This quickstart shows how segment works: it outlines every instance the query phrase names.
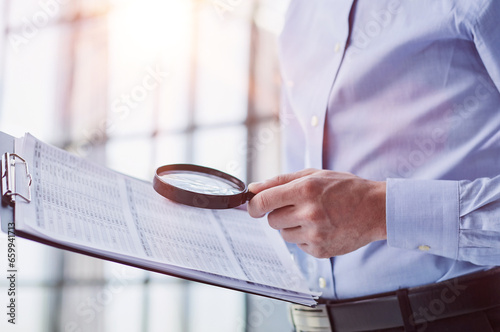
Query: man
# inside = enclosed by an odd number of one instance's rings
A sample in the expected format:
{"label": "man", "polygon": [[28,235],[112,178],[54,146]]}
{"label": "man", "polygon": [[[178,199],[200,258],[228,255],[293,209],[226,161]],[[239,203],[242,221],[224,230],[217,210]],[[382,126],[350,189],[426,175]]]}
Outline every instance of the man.
{"label": "man", "polygon": [[487,331],[500,328],[500,273],[494,266],[500,265],[500,63],[500,1],[492,0],[353,0],[292,0],[280,42],[283,83],[284,158],[287,174],[261,183],[251,184],[249,189],[257,194],[247,208],[254,218],[268,213],[269,225],[279,230],[291,249],[313,289],[321,292],[333,328],[340,330],[374,330]]}

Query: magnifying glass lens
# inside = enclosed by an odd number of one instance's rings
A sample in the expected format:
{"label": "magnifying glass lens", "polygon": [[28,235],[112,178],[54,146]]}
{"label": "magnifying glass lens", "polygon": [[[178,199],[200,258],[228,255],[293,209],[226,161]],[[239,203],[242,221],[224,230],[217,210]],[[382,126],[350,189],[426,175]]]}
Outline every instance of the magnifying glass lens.
{"label": "magnifying glass lens", "polygon": [[240,180],[233,176],[215,169],[191,164],[170,164],[157,168],[153,181],[153,188],[161,195],[169,199],[179,203],[196,207],[214,209],[224,209],[236,207],[253,198],[254,194],[248,191],[247,186]]}
{"label": "magnifying glass lens", "polygon": [[202,194],[219,195],[233,195],[241,193],[242,189],[232,182],[218,176],[206,173],[200,173],[191,171],[175,170],[167,171],[159,174],[161,180],[175,187]]}

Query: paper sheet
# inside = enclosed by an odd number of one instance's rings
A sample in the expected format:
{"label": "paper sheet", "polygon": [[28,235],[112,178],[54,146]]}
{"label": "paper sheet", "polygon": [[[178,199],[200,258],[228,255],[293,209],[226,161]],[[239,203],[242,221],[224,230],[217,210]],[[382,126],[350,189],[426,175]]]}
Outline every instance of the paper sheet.
{"label": "paper sheet", "polygon": [[[311,295],[305,281],[291,259],[283,241],[277,232],[269,227],[265,218],[258,220],[252,219],[246,212],[239,210],[205,210],[176,204],[158,195],[152,188],[151,183],[138,180],[97,165],[39,141],[27,133],[24,139],[18,140],[16,150],[25,157],[30,165],[33,178],[32,192],[34,204],[18,202],[16,208],[16,228],[29,231],[40,236],[80,248],[91,248],[95,252],[115,253],[115,256],[126,257],[136,262],[150,262],[151,266],[160,267],[164,264],[170,268],[188,269],[205,273],[207,278],[211,274],[289,290]],[[19,184],[23,181],[21,172],[16,172]]]}

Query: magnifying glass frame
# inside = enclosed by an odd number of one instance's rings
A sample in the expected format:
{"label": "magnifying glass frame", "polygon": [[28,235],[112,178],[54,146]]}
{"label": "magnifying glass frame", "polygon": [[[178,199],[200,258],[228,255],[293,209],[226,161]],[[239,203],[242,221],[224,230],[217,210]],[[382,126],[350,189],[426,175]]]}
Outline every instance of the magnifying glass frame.
{"label": "magnifying glass frame", "polygon": [[[245,183],[233,176],[212,168],[190,164],[171,164],[163,166],[157,168],[153,181],[153,188],[161,195],[169,199],[179,203],[200,208],[217,209],[226,209],[236,207],[244,203],[252,198],[254,194],[250,193]],[[239,193],[227,195],[218,195],[201,193],[188,190],[170,184],[162,179],[162,174],[176,171],[185,171],[209,175],[221,178],[234,184],[240,191]]]}

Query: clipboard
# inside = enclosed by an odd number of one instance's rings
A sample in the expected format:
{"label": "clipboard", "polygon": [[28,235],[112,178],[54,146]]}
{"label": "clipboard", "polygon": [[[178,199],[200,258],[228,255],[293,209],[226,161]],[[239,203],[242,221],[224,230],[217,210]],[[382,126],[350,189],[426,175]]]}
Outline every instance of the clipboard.
{"label": "clipboard", "polygon": [[[158,264],[146,264],[138,259],[126,258],[122,255],[112,255],[99,250],[95,251],[69,245],[54,239],[42,237],[20,229],[15,226],[15,235],[30,240],[61,249],[146,270],[179,278],[262,296],[305,305],[312,306],[316,304],[317,295],[309,292],[298,293],[292,289],[282,288],[278,286],[267,286],[251,280],[236,279],[233,277],[221,274],[217,276],[211,272],[205,272],[180,266],[165,264],[160,268]],[[36,191],[37,183],[30,173],[30,164],[20,155],[24,150],[16,151],[16,138],[0,131],[0,153],[2,157],[0,189],[2,197],[1,198],[0,219],[2,232],[7,233],[12,230],[12,224],[16,224],[16,202],[22,201],[24,207],[25,203],[38,204]],[[38,173],[35,163],[32,167],[33,175]],[[16,181],[22,181],[23,187],[16,187]],[[121,176],[133,179],[127,175],[121,174]],[[143,183],[144,181],[136,179],[134,180]]]}

